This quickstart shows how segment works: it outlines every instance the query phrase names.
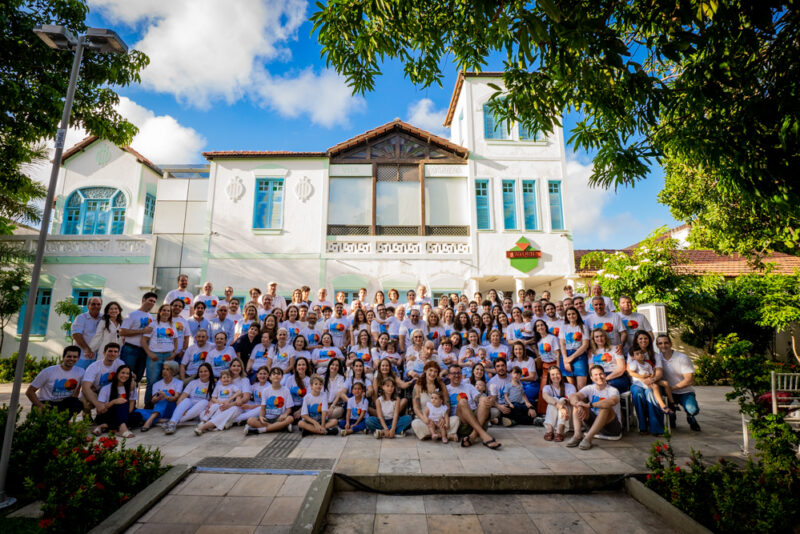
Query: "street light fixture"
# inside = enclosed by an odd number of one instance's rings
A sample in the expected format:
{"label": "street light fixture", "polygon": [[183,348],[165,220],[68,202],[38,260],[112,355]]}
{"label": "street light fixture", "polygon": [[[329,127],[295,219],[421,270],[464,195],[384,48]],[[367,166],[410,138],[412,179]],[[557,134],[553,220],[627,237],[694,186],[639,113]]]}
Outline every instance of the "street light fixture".
{"label": "street light fixture", "polygon": [[[77,37],[64,26],[56,25],[43,25],[34,28],[34,32],[48,47],[59,50],[74,50],[74,58],[68,86],[60,125],[57,131],[52,167],[46,200],[44,204],[38,242],[32,271],[27,303],[35,302],[37,293],[46,242],[59,170],[84,48],[101,53],[127,53],[128,49],[124,42],[114,31],[106,29],[88,28],[86,34]],[[28,304],[26,308],[15,370],[13,386],[0,459],[0,510],[13,504],[17,500],[6,493],[7,474],[12,441],[15,427],[23,374],[33,316],[34,306]]]}

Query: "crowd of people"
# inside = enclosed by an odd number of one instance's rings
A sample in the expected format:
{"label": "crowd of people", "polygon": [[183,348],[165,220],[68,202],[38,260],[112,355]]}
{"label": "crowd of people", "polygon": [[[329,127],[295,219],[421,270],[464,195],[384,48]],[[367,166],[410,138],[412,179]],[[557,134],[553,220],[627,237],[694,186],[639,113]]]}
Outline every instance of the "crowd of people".
{"label": "crowd of people", "polygon": [[[642,434],[663,435],[665,416],[675,427],[675,411],[684,410],[691,430],[700,431],[695,417],[699,410],[692,386],[694,369],[688,356],[673,350],[669,335],[654,335],[646,316],[634,311],[632,299],[622,295],[616,304],[594,283],[588,297],[565,285],[562,300],[552,299],[549,291],[520,290],[516,295],[505,295],[493,289],[470,297],[453,293],[431,301],[424,285],[408,292],[403,303],[397,290],[377,291],[370,301],[363,287],[349,304],[341,291],[331,303],[323,287],[312,301],[309,286],[293,290],[289,302],[277,293],[277,282],[269,282],[266,293],[252,287],[247,303],[238,301],[231,286],[219,297],[209,281],[197,296],[188,292],[188,277],[181,275],[160,306],[156,292],[144,293],[140,307],[124,316],[121,304],[93,297],[71,326],[74,344],[64,349],[61,364],[44,369],[31,384],[26,395],[36,407],[51,406],[94,418],[96,435],[113,429],[126,438],[158,426],[171,435],[181,425],[192,424],[197,435],[241,425],[245,434],[299,430],[305,434],[342,435],[364,432],[386,440],[412,432],[420,439],[458,441],[464,448],[479,442],[493,450],[502,446],[491,434],[491,425],[544,425],[544,439],[583,449],[592,448],[594,438],[620,439],[623,432],[619,398],[629,390]],[[137,382],[147,380],[141,400]]]}

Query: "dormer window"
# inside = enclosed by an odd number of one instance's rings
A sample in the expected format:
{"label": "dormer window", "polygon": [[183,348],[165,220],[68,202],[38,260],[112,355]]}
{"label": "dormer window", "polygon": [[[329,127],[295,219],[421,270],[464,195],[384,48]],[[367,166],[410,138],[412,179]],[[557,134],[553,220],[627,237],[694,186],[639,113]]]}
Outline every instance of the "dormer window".
{"label": "dormer window", "polygon": [[69,196],[64,211],[64,219],[62,227],[62,234],[69,235],[95,235],[122,234],[124,230],[127,201],[125,196],[120,190],[109,187],[89,187],[76,190]]}

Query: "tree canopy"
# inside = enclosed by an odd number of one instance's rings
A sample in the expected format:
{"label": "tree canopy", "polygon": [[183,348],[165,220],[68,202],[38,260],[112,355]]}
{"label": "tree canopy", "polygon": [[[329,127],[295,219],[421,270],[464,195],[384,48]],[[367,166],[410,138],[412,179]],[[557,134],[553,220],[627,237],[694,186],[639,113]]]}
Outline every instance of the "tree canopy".
{"label": "tree canopy", "polygon": [[[503,89],[497,87],[490,106],[499,120],[520,122],[529,129],[550,132],[560,123],[562,112],[576,111],[581,117],[567,142],[593,154],[593,184],[605,187],[633,186],[649,173],[650,164],[672,162],[675,173],[667,175],[668,188],[699,174],[718,202],[688,202],[675,193],[661,196],[677,217],[714,230],[696,232],[703,244],[724,253],[739,252],[754,256],[773,249],[800,254],[800,182],[795,178],[800,165],[800,113],[798,83],[800,79],[800,16],[793,0],[767,0],[763,2],[696,0],[681,2],[673,0],[550,0],[497,2],[485,0],[334,0],[318,5],[312,19],[327,63],[345,76],[356,93],[372,90],[384,60],[400,60],[410,81],[421,86],[441,85],[445,60],[452,60],[460,69],[481,71],[495,53],[503,57]],[[749,229],[755,236],[741,243],[725,234],[730,228],[723,224],[713,226],[719,206],[736,206],[760,222]],[[760,216],[772,212],[774,220]]]}
{"label": "tree canopy", "polygon": [[[50,49],[33,33],[33,27],[42,24],[61,24],[77,35],[85,32],[88,7],[86,0],[11,0],[0,5],[0,93],[0,168],[0,233],[11,233],[16,221],[38,222],[36,210],[29,209],[30,201],[43,196],[43,191],[23,171],[24,166],[41,155],[41,140],[54,137],[60,120],[74,54]],[[149,61],[146,55],[135,50],[125,55],[96,53],[87,49],[84,54],[72,112],[71,125],[83,127],[91,133],[119,144],[128,144],[138,130],[126,120],[114,109],[120,98],[110,86],[124,86],[141,81],[139,73]]]}

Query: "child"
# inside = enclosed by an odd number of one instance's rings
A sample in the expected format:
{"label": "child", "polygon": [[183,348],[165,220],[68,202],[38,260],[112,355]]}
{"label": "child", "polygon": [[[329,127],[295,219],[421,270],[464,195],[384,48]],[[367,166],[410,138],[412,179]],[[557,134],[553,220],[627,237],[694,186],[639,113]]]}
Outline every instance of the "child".
{"label": "child", "polygon": [[365,417],[368,410],[368,402],[365,393],[365,385],[360,381],[355,381],[352,386],[352,390],[353,396],[348,399],[346,413],[345,417],[338,422],[340,429],[340,436],[344,437],[351,434],[364,431],[366,427]]}
{"label": "child", "polygon": [[[292,396],[289,390],[281,384],[284,374],[282,369],[275,367],[269,371],[269,380],[271,387],[261,391],[261,405],[259,417],[250,417],[245,426],[244,435],[251,435],[268,432],[273,432],[285,429],[292,433],[292,418],[290,410],[293,406]],[[262,368],[258,373],[265,372],[267,368]]]}
{"label": "child", "polygon": [[[669,415],[675,412],[665,403],[660,391],[660,387],[664,387],[670,403],[670,405],[674,405],[671,389],[666,380],[655,382],[649,385],[645,384],[643,380],[654,376],[654,369],[650,363],[644,359],[646,355],[645,350],[640,347],[636,347],[631,350],[632,360],[628,362],[628,372],[632,379],[633,384],[641,388],[651,390],[654,397],[664,413]],[[648,434],[645,430],[642,434]]]}
{"label": "child", "polygon": [[98,436],[107,430],[118,430],[120,436],[131,439],[135,435],[129,430],[127,424],[131,413],[134,409],[137,398],[137,388],[132,379],[131,369],[126,365],[122,365],[117,370],[112,382],[104,386],[98,394],[98,400],[102,404],[102,412],[99,408],[97,420],[98,426],[92,433]]}
{"label": "child", "polygon": [[486,396],[487,394],[486,382],[483,380],[476,380],[475,384],[474,384],[476,388],[482,396]]}
{"label": "child", "polygon": [[477,361],[483,365],[486,373],[488,374],[490,378],[495,374],[494,368],[494,364],[490,361],[486,349],[483,347],[478,347],[476,354]]}
{"label": "child", "polygon": [[475,355],[474,350],[470,347],[465,347],[462,355],[460,356],[458,364],[462,369],[462,373],[465,378],[470,378],[472,375],[472,371],[473,367],[478,361]]}
{"label": "child", "polygon": [[311,392],[304,397],[301,412],[301,418],[297,424],[303,431],[303,435],[312,434],[324,435],[327,434],[334,435],[338,432],[335,427],[338,425],[337,419],[328,417],[328,402],[323,390],[324,381],[320,375],[316,374],[311,376]]}
{"label": "child", "polygon": [[162,369],[162,379],[153,385],[153,395],[151,401],[154,405],[152,412],[141,428],[141,432],[147,432],[156,420],[162,418],[170,418],[177,404],[177,400],[183,391],[184,385],[182,381],[174,378],[178,373],[178,363],[174,361],[166,361]]}
{"label": "child", "polygon": [[448,407],[444,405],[441,393],[439,391],[435,391],[430,394],[431,401],[426,402],[425,415],[428,420],[428,427],[431,433],[431,440],[439,439],[441,432],[441,439],[444,444],[448,442],[447,436],[449,429],[449,418]]}
{"label": "child", "polygon": [[269,372],[266,366],[262,366],[254,375],[255,381],[251,387],[251,393],[245,397],[245,401],[240,407],[242,412],[235,420],[235,424],[239,424],[244,423],[251,418],[258,418],[264,393],[271,389],[271,385],[269,381]]}
{"label": "child", "polygon": [[513,366],[510,372],[511,376],[511,383],[505,388],[504,394],[507,405],[512,406],[512,411],[509,418],[502,417],[504,426],[511,426],[514,424],[533,424],[533,419],[536,415],[536,410],[525,394],[523,385],[521,381],[522,373],[522,368]]}
{"label": "child", "polygon": [[395,437],[395,435],[402,435],[411,424],[411,416],[407,415],[400,416],[401,408],[401,402],[397,398],[396,386],[393,378],[389,377],[384,380],[381,386],[381,397],[378,398],[376,410],[377,415],[368,418],[366,424],[367,428],[375,431],[375,439],[385,438],[390,439]]}
{"label": "child", "polygon": [[195,434],[199,436],[206,431],[211,429],[222,430],[229,428],[235,419],[241,412],[240,408],[236,404],[241,391],[239,387],[233,384],[233,376],[229,369],[220,371],[219,382],[213,391],[212,396],[206,409],[200,417],[201,421],[194,430]]}

